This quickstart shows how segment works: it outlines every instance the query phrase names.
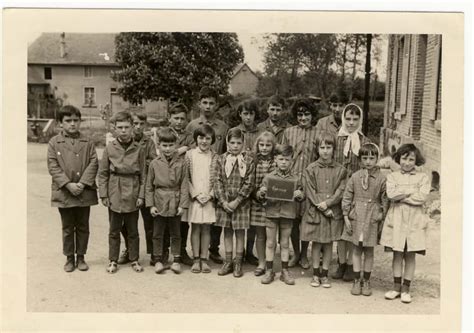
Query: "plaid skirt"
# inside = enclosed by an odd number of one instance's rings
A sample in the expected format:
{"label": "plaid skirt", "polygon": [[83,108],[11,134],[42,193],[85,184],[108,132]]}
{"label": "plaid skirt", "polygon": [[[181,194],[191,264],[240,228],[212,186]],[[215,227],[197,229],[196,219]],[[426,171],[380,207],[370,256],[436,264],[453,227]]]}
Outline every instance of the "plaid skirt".
{"label": "plaid skirt", "polygon": [[267,222],[265,207],[261,205],[261,204],[254,200],[252,200],[250,214],[250,225],[253,226],[260,226],[265,227]]}
{"label": "plaid skirt", "polygon": [[232,228],[233,230],[237,230],[248,229],[250,226],[250,200],[243,200],[239,206],[233,213],[227,213],[220,205],[216,209],[216,222],[214,225],[222,227]]}

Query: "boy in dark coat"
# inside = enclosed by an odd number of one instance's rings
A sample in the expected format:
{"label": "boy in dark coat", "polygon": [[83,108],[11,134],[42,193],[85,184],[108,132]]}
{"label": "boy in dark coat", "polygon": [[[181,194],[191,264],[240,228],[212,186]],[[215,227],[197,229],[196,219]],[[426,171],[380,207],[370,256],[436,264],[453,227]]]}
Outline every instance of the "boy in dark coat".
{"label": "boy in dark coat", "polygon": [[58,120],[62,128],[61,132],[50,140],[48,147],[47,163],[49,172],[52,177],[52,190],[51,203],[53,207],[58,207],[62,223],[63,254],[68,258],[64,267],[65,272],[73,272],[76,266],[80,271],[85,271],[89,268],[84,259],[87,249],[89,234],[89,226],[90,206],[98,204],[97,189],[95,181],[98,167],[98,161],[94,145],[91,140],[80,133],[81,113],[77,108],[71,105],[66,105],[59,111]]}

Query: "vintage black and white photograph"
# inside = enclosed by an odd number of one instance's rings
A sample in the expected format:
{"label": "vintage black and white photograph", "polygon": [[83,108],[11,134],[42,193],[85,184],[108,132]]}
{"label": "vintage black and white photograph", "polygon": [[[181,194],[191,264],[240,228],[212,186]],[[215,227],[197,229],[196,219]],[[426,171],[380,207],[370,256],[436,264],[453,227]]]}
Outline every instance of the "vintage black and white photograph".
{"label": "vintage black and white photograph", "polygon": [[[296,313],[439,313],[440,213],[441,74],[442,35],[412,35],[273,33],[252,35],[239,33],[125,32],[116,33],[44,32],[31,42],[28,53],[28,308],[33,311]],[[291,179],[287,193],[274,182]],[[267,296],[280,292],[289,296],[273,300]],[[154,286],[143,295],[136,287]],[[313,306],[316,298],[325,307]],[[47,283],[55,275],[55,284]],[[116,293],[112,303],[109,294]]]}
{"label": "vintage black and white photograph", "polygon": [[178,27],[141,29],[74,29],[56,26],[28,33],[23,68],[26,82],[23,114],[26,163],[25,311],[35,314],[162,314],[287,315],[357,315],[443,315],[446,277],[446,237],[459,237],[458,230],[445,231],[445,211],[450,202],[445,200],[445,177],[442,116],[446,113],[444,80],[447,51],[452,36],[441,33],[380,29],[348,31],[320,29],[270,29],[260,30],[199,27],[197,19],[193,29]]}

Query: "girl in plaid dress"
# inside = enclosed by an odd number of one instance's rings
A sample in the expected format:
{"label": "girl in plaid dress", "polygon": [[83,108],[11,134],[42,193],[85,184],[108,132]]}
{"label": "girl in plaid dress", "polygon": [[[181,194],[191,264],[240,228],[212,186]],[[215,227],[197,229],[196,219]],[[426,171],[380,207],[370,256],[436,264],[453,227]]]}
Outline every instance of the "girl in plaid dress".
{"label": "girl in plaid dress", "polygon": [[[361,129],[363,121],[363,116],[361,108],[354,104],[350,103],[343,109],[342,116],[342,124],[337,136],[336,148],[334,157],[335,161],[343,165],[348,170],[348,178],[355,172],[360,169],[359,154],[360,147],[366,143],[371,142],[362,133]],[[342,279],[345,281],[352,281],[354,277],[352,262],[352,245],[350,236],[344,230],[340,241],[338,241],[337,249],[339,266],[333,277],[335,279]]]}
{"label": "girl in plaid dress", "polygon": [[[215,196],[217,200],[216,219],[216,225],[224,228],[225,261],[221,269],[219,270],[218,275],[226,275],[234,271],[234,277],[240,277],[243,275],[242,268],[242,262],[244,246],[245,230],[249,228],[250,224],[250,202],[249,198],[254,186],[255,178],[255,166],[251,155],[243,151],[244,136],[242,131],[236,127],[228,131],[226,139],[227,145],[227,152],[218,157],[216,165],[216,179],[214,187]],[[235,264],[232,263],[233,249],[233,239],[234,231],[236,236],[236,255]]]}
{"label": "girl in plaid dress", "polygon": [[[342,203],[342,207],[346,228],[353,244],[353,266],[355,275],[351,294],[358,295],[370,296],[372,293],[369,281],[374,260],[374,248],[377,244],[377,240],[381,223],[387,209],[387,203],[385,189],[386,178],[380,171],[376,165],[379,155],[378,147],[374,143],[369,143],[362,146],[359,152],[359,156],[361,161],[362,169],[354,173],[347,183],[343,196]],[[360,279],[361,268],[363,271],[363,280]],[[364,257],[364,262],[362,266],[362,254]]]}
{"label": "girl in plaid dress", "polygon": [[255,191],[253,191],[252,196],[250,220],[250,225],[256,228],[257,239],[256,240],[256,247],[258,259],[258,266],[254,272],[255,276],[260,276],[264,274],[265,270],[266,225],[266,217],[265,208],[262,204],[261,200],[257,199],[256,193],[260,186],[265,175],[268,174],[275,169],[275,163],[273,158],[276,142],[276,138],[271,132],[265,131],[257,137],[255,144]]}
{"label": "girl in plaid dress", "polygon": [[[332,242],[339,240],[342,233],[343,224],[342,213],[340,204],[346,181],[347,175],[346,169],[340,164],[334,161],[333,157],[335,149],[336,138],[328,132],[321,132],[317,138],[316,143],[319,158],[315,162],[311,163],[305,171],[304,180],[304,188],[307,200],[301,226],[301,241],[312,241],[312,252],[313,278],[310,285],[317,288],[321,285],[325,288],[331,287],[328,277],[328,272],[332,254]],[[321,252],[323,253],[322,269],[320,272],[320,258]]]}

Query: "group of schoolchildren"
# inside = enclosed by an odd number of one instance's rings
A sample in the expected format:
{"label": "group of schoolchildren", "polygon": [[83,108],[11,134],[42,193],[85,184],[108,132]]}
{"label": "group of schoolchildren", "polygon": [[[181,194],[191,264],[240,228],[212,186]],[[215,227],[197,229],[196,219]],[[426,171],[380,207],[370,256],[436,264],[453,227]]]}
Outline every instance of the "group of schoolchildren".
{"label": "group of schoolchildren", "polygon": [[[332,113],[316,122],[316,110],[305,100],[296,100],[289,110],[297,125],[291,126],[285,119],[285,100],[277,96],[269,97],[266,108],[267,119],[257,125],[256,120],[261,114],[255,100],[245,100],[236,109],[241,124],[230,129],[226,123],[216,118],[218,95],[214,89],[205,86],[200,92],[199,101],[200,117],[186,125],[188,110],[184,104],[173,104],[169,111],[169,126],[157,130],[157,150],[154,141],[144,132],[146,115],[117,112],[113,118],[115,139],[106,146],[99,162],[93,142],[79,132],[81,113],[75,106],[63,106],[57,118],[63,130],[49,142],[48,167],[52,178],[52,205],[58,207],[62,219],[63,253],[67,258],[64,271],[88,270],[84,257],[88,243],[90,206],[97,204],[96,174],[100,200],[109,212],[109,262],[106,272],[115,273],[119,265],[130,262],[133,270],[140,273],[138,220],[140,212],[144,223],[147,253],[151,255],[150,263],[158,274],[170,269],[177,274],[182,272],[181,264],[190,265],[192,273],[211,273],[208,258],[221,265],[217,275],[243,276],[243,261],[257,266],[253,274],[261,277],[261,284],[270,284],[275,278],[274,260],[277,244],[280,244],[281,268],[280,280],[289,285],[295,285],[295,280],[289,268],[298,265],[304,269],[313,268],[311,286],[329,288],[331,284],[328,274],[333,250],[333,242],[337,242],[338,267],[332,278],[353,281],[351,295],[372,295],[370,280],[374,259],[374,246],[380,244],[393,253],[393,288],[384,295],[386,299],[400,298],[405,303],[412,302],[409,290],[415,269],[415,254],[425,254],[426,221],[422,207],[430,190],[428,175],[417,170],[425,162],[418,148],[411,144],[402,145],[392,157],[400,169],[384,176],[377,164],[380,154],[378,147],[361,133],[362,110],[340,93],[331,97],[328,103]],[[292,201],[267,198],[269,184],[282,179],[296,184]],[[186,249],[190,224],[192,259]],[[222,230],[225,256],[221,258],[219,248]],[[120,255],[121,234],[125,241],[125,251]],[[306,255],[311,242],[311,263]],[[294,254],[290,259],[290,241]],[[169,266],[169,253],[173,259]],[[255,246],[257,257],[252,255]]]}

